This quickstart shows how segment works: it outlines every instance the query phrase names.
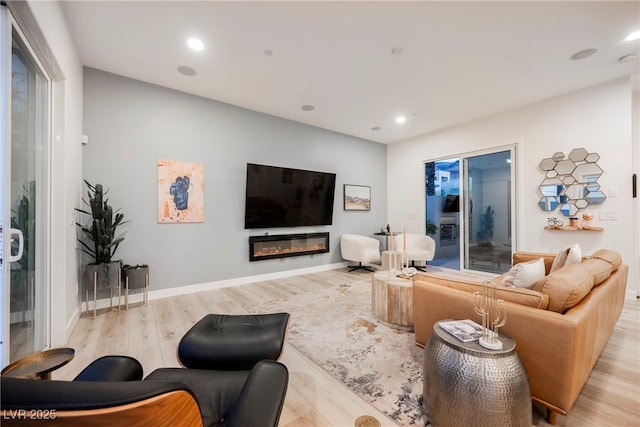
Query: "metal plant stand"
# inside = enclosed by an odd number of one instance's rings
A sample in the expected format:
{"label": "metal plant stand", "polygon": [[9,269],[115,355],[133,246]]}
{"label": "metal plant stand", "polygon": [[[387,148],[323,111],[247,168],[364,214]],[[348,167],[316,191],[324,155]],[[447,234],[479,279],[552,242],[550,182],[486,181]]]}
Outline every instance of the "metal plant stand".
{"label": "metal plant stand", "polygon": [[[92,283],[85,286],[85,290],[86,312],[88,314],[90,309],[89,306],[89,294],[91,289],[93,296],[93,318],[97,317],[96,316],[97,310],[97,296],[98,290],[101,290],[99,283],[98,272],[94,270],[92,277],[93,278]],[[114,287],[117,287],[118,293],[118,300],[117,311],[120,312],[121,302],[121,270],[118,266],[117,273],[117,281],[113,286],[109,286],[110,294],[110,310],[113,311],[113,293]]]}
{"label": "metal plant stand", "polygon": [[532,423],[532,406],[528,379],[526,371],[515,350],[516,346],[514,340],[504,334],[499,334],[503,345],[501,350],[489,350],[474,342],[464,343],[441,328],[435,323],[434,333],[424,351],[424,401],[429,420],[434,427],[455,426],[493,427],[498,426],[523,426],[530,427]]}

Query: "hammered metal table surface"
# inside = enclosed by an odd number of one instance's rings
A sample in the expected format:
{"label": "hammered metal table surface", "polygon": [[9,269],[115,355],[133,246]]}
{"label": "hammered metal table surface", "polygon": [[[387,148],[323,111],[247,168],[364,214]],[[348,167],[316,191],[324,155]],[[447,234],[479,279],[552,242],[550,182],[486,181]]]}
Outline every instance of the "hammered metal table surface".
{"label": "hammered metal table surface", "polygon": [[496,351],[484,348],[477,342],[464,343],[439,327],[437,322],[434,326],[434,334],[425,348],[424,357],[424,396],[425,408],[431,423],[434,427],[455,426],[493,427],[498,426],[532,426],[532,406],[528,379],[526,371],[515,350],[516,346],[514,340],[504,334],[499,334],[504,349]]}

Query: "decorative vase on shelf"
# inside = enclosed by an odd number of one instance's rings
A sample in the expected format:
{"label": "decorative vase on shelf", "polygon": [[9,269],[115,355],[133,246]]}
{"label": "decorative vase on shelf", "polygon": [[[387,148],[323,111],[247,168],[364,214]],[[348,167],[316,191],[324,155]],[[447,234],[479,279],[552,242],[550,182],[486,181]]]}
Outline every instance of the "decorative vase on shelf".
{"label": "decorative vase on shelf", "polygon": [[590,223],[593,218],[593,215],[590,213],[584,213],[583,212],[582,217],[585,222],[585,227],[588,228],[590,227]]}

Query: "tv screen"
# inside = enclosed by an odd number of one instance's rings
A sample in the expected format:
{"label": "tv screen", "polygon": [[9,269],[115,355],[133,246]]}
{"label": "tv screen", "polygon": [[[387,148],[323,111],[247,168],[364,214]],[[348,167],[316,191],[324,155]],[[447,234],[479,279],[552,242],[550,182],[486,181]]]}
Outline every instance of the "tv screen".
{"label": "tv screen", "polygon": [[444,214],[445,213],[450,213],[459,212],[459,195],[447,195],[445,201],[443,209]]}
{"label": "tv screen", "polygon": [[254,164],[248,163],[247,170],[245,212],[245,229],[326,225],[332,225],[332,220],[336,174]]}

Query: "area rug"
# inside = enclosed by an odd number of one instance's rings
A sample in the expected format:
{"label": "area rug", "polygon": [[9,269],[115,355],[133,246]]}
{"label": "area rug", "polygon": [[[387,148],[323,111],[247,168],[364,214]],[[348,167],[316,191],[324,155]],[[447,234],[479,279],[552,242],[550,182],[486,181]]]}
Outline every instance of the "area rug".
{"label": "area rug", "polygon": [[393,329],[379,323],[371,313],[371,280],[360,280],[339,284],[313,294],[306,293],[245,308],[251,313],[285,311],[291,314],[288,342],[298,350],[366,401],[400,425],[405,426],[411,425],[424,426],[428,424],[423,408],[422,375],[423,351],[415,346],[414,334]]}

